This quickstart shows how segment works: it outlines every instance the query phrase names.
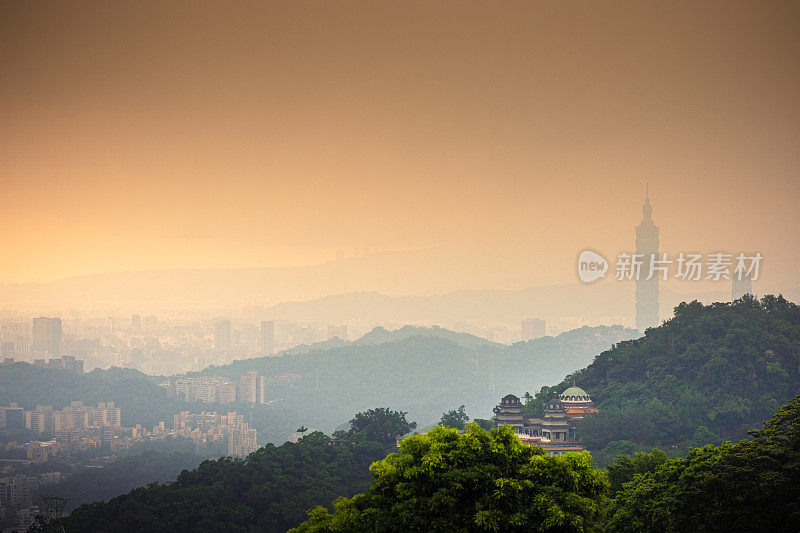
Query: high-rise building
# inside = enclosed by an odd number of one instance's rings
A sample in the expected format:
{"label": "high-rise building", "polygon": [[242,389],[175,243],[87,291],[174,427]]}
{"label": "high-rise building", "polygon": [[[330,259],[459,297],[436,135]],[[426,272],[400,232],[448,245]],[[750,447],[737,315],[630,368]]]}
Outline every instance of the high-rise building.
{"label": "high-rise building", "polygon": [[75,356],[63,356],[60,358],[50,358],[49,360],[41,359],[35,359],[33,365],[48,368],[69,370],[69,371],[81,374],[84,372],[84,360],[77,360]]}
{"label": "high-rise building", "polygon": [[16,337],[30,338],[30,325],[24,321],[19,323],[7,323],[0,325],[0,337],[11,339],[18,338]]}
{"label": "high-rise building", "polygon": [[0,407],[0,428],[25,428],[25,413],[23,408],[19,407],[17,403],[12,402],[9,407]]}
{"label": "high-rise building", "polygon": [[33,319],[32,330],[32,351],[44,354],[48,354],[54,356],[60,355],[60,348],[62,333],[62,323],[60,318],[54,318],[41,317]]}
{"label": "high-rise building", "polygon": [[121,409],[115,406],[114,402],[100,402],[96,411],[95,422],[97,425],[111,427],[121,427]]}
{"label": "high-rise building", "polygon": [[342,340],[348,340],[348,336],[347,325],[337,325],[329,324],[327,327],[327,331],[326,340],[336,337]]}
{"label": "high-rise building", "polygon": [[[0,491],[2,494],[0,501],[3,505],[3,510],[7,510],[13,508],[24,510],[23,508],[30,507],[33,503],[33,499],[38,487],[38,483],[35,476],[29,476],[25,474],[16,474],[0,479]],[[14,531],[25,530],[15,528]],[[20,520],[17,525],[24,523]]]}
{"label": "high-rise building", "polygon": [[52,435],[61,430],[63,418],[61,411],[54,411],[52,406],[37,405],[35,410],[25,411],[26,421],[26,427],[40,434],[45,433]]}
{"label": "high-rise building", "polygon": [[26,338],[18,337],[14,342],[14,354],[19,357],[28,354],[31,350],[31,340]]}
{"label": "high-rise building", "polygon": [[261,321],[261,355],[271,355],[274,353],[275,329],[275,325],[274,321]]}
{"label": "high-rise building", "polygon": [[655,272],[651,273],[651,268],[658,258],[659,244],[659,227],[654,224],[652,217],[652,209],[648,190],[643,208],[643,217],[641,222],[636,228],[635,232],[636,260],[642,262],[635,283],[635,292],[636,296],[635,311],[636,328],[641,332],[659,325],[659,275]]}
{"label": "high-rise building", "polygon": [[64,429],[72,429],[85,428],[94,425],[94,418],[92,414],[91,408],[86,406],[83,401],[72,401],[69,406],[62,408],[63,418],[62,420]]}
{"label": "high-rise building", "polygon": [[216,386],[217,403],[223,404],[236,403],[237,399],[237,392],[238,388],[235,383],[229,382],[222,382]]}
{"label": "high-rise building", "polygon": [[70,405],[58,411],[54,410],[52,406],[37,405],[34,410],[25,411],[25,427],[39,433],[55,434],[63,429],[70,429],[86,427],[102,427],[121,428],[121,409],[112,402],[100,402],[97,407],[86,406],[82,401],[73,401]]}
{"label": "high-rise building", "polygon": [[264,376],[258,376],[257,371],[251,371],[240,377],[239,394],[238,401],[241,403],[266,404],[266,381]]}
{"label": "high-rise building", "polygon": [[216,351],[230,351],[232,346],[232,331],[231,322],[228,320],[218,320],[215,324],[215,334],[214,339]]}
{"label": "high-rise building", "polygon": [[[228,455],[233,456],[246,456],[251,453],[255,452],[258,448],[257,439],[257,430],[250,427],[248,423],[243,421],[243,415],[236,415],[235,420],[228,423],[227,438],[227,443]],[[228,418],[232,418],[229,413]]]}
{"label": "high-rise building", "polygon": [[249,357],[257,353],[259,349],[259,344],[258,340],[259,332],[259,328],[254,324],[250,324],[245,327],[244,334],[244,343],[246,352]]}
{"label": "high-rise building", "polygon": [[74,356],[61,356],[61,363],[64,369],[80,374],[83,374],[84,370],[84,361],[78,359]]}
{"label": "high-rise building", "polygon": [[528,318],[521,321],[521,336],[523,341],[531,340],[546,336],[546,321],[538,318]]}
{"label": "high-rise building", "polygon": [[732,284],[732,290],[731,294],[732,300],[736,300],[747,294],[753,295],[752,282],[750,274],[743,271],[735,272],[731,275]]}

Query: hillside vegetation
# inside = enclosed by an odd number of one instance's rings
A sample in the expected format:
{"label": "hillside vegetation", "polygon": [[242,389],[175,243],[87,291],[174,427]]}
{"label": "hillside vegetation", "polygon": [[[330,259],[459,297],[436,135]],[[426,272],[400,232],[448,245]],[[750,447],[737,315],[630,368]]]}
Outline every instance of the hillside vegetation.
{"label": "hillside vegetation", "polygon": [[660,449],[649,453],[637,453],[635,457],[622,456],[607,468],[612,498],[606,514],[606,530],[623,532],[706,531],[759,531],[796,532],[800,522],[800,395],[783,407],[759,430],[749,432],[752,438],[735,444],[727,442],[717,447],[708,446],[691,449],[686,457],[669,461]]}
{"label": "hillside vegetation", "polygon": [[366,531],[497,532],[594,532],[795,531],[800,519],[800,395],[778,411],[773,418],[740,443],[690,449],[686,457],[670,460],[662,450],[620,457],[604,470],[594,468],[591,456],[585,452],[549,457],[539,448],[523,445],[509,427],[482,430],[477,424],[469,424],[466,433],[443,427],[404,439],[398,448],[387,441],[411,428],[402,413],[379,409],[355,416],[350,431],[327,436],[315,432],[295,444],[263,447],[243,461],[226,458],[202,463],[196,470],[182,472],[174,483],[143,487],[108,502],[80,507],[63,522],[67,532],[285,531],[297,524],[296,533],[325,533]]}
{"label": "hillside vegetation", "polygon": [[268,444],[242,460],[228,457],[203,462],[195,469],[182,471],[174,482],[162,484],[153,483],[107,501],[79,507],[65,521],[65,531],[119,532],[162,531],[256,531],[282,533],[302,521],[308,509],[321,505],[330,505],[337,496],[352,494],[367,489],[370,479],[369,465],[394,449],[396,438],[415,428],[416,424],[406,420],[404,413],[382,408],[357,414],[351,421],[349,432],[340,431],[329,437],[319,431],[308,435],[296,443],[286,443],[278,447]]}
{"label": "hillside vegetation", "polygon": [[765,296],[760,301],[748,296],[732,303],[701,304],[697,302],[684,303],[675,308],[675,316],[660,326],[648,330],[643,338],[622,342],[602,353],[586,368],[568,377],[559,385],[544,388],[526,404],[529,410],[537,410],[545,400],[570,385],[574,377],[578,384],[590,393],[600,412],[584,420],[581,425],[581,437],[590,450],[631,451],[640,448],[700,445],[744,438],[749,428],[757,427],[800,391],[800,307],[779,296]]}

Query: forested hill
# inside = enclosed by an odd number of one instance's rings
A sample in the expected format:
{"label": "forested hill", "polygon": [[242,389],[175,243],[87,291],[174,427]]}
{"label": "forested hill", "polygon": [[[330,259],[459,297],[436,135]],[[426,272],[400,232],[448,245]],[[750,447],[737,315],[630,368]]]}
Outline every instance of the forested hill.
{"label": "forested hill", "polygon": [[[778,408],[800,392],[800,307],[779,296],[766,296],[760,300],[748,296],[732,303],[717,303],[705,306],[697,302],[684,303],[675,308],[675,317],[660,326],[648,330],[643,338],[622,342],[597,356],[592,364],[575,374],[576,383],[590,393],[601,412],[584,420],[581,429],[583,439],[588,448],[595,450],[631,447],[631,443],[647,447],[655,445],[666,447],[685,444],[700,445],[726,439],[737,440],[746,437],[746,432],[770,418]],[[543,389],[529,403],[529,409],[536,409],[542,401],[572,383],[571,375],[557,386]]]}
{"label": "forested hill", "polygon": [[73,401],[83,401],[91,406],[101,402],[113,401],[122,409],[122,424],[128,426],[139,424],[149,427],[163,420],[171,420],[172,414],[188,407],[185,402],[175,402],[168,399],[165,389],[157,385],[158,380],[136,370],[115,368],[108,370],[96,370],[83,374],[77,374],[66,370],[45,368],[22,362],[4,366],[0,374],[0,405],[7,405],[11,402],[17,402],[26,409],[33,409],[37,405],[52,405],[58,410]]}
{"label": "forested hill", "polygon": [[267,377],[268,397],[298,413],[297,423],[328,432],[343,422],[343,414],[361,411],[376,405],[388,405],[406,411],[424,426],[437,422],[443,412],[465,404],[468,413],[479,418],[489,418],[492,409],[507,391],[532,390],[576,369],[583,368],[601,351],[622,340],[632,338],[637,332],[620,326],[582,327],[555,337],[547,337],[509,346],[486,342],[477,345],[474,337],[438,328],[404,328],[392,332],[377,330],[367,336],[365,342],[357,341],[345,345],[280,356],[247,359],[225,366],[207,369],[204,373],[237,377],[252,369]]}
{"label": "forested hill", "polygon": [[383,327],[379,326],[354,341],[343,340],[337,337],[311,344],[303,344],[283,351],[279,355],[283,356],[290,355],[297,355],[316,351],[353,346],[361,346],[382,344],[399,341],[415,337],[431,337],[446,340],[464,348],[491,347],[502,350],[505,346],[465,332],[457,332],[436,326],[428,327],[407,325],[395,330],[388,330]]}
{"label": "forested hill", "polygon": [[386,343],[417,336],[442,338],[465,348],[474,348],[480,346],[490,346],[498,347],[502,346],[486,339],[463,332],[457,332],[436,326],[430,327],[423,327],[407,325],[399,329],[392,331],[386,329],[382,327],[377,327],[354,342],[354,344],[361,345],[369,345]]}
{"label": "forested hill", "polygon": [[[317,505],[330,505],[338,496],[348,496],[367,488],[372,477],[368,466],[396,449],[396,439],[417,428],[417,424],[406,419],[405,413],[378,408],[356,414],[351,420],[348,431],[337,431],[330,437],[318,432],[308,434],[297,443],[285,443],[278,447],[268,444],[243,459],[227,457],[202,462],[196,469],[182,471],[175,482],[160,484],[154,483],[109,500],[79,507],[63,524],[66,531],[118,532],[237,531],[283,532],[301,522],[306,516],[307,511]],[[91,473],[86,478],[99,477]]]}

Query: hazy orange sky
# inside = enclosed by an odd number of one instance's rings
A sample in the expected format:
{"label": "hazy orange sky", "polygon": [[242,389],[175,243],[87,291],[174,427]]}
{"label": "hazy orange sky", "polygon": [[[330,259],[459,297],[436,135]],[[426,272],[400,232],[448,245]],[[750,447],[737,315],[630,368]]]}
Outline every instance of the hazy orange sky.
{"label": "hazy orange sky", "polygon": [[4,2],[0,3],[0,283],[53,280],[79,274],[143,269],[272,266],[321,263],[353,249],[412,250],[435,247],[447,250],[454,269],[482,268],[486,288],[511,271],[527,285],[575,280],[572,262],[586,246],[611,254],[631,249],[647,181],[664,251],[761,251],[770,284],[796,286],[800,251],[800,2],[275,2]]}

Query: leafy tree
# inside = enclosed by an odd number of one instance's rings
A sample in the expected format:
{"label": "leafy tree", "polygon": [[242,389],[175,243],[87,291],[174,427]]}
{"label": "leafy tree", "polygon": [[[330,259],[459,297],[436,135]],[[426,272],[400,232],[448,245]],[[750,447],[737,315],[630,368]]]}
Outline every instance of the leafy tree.
{"label": "leafy tree", "polygon": [[480,427],[485,430],[488,431],[496,427],[496,422],[491,419],[474,419],[473,421]]}
{"label": "leafy tree", "polygon": [[523,406],[523,410],[526,414],[535,415],[541,415],[547,402],[567,388],[571,384],[571,380],[568,376],[559,384],[555,386],[544,386],[533,396],[527,391],[523,398],[524,402]]}
{"label": "leafy tree", "polygon": [[734,444],[727,442],[717,447],[708,446],[692,449],[685,458],[667,461],[663,455],[646,454],[633,459],[621,458],[608,469],[615,497],[609,510],[607,527],[613,531],[795,531],[800,521],[800,395],[780,410],[762,429],[750,432],[753,439]]}
{"label": "leafy tree", "polygon": [[634,454],[639,448],[638,444],[625,440],[617,440],[611,442],[603,448],[603,452],[608,458],[613,459],[619,456],[624,455],[628,456]]}
{"label": "leafy tree", "polygon": [[606,467],[606,472],[610,485],[612,496],[622,489],[624,484],[633,480],[636,475],[641,475],[654,472],[656,468],[668,461],[668,457],[664,451],[655,448],[651,453],[641,452],[637,452],[633,457],[626,455],[618,456],[615,461]]}
{"label": "leafy tree", "polygon": [[443,414],[439,423],[439,425],[460,430],[462,430],[470,420],[469,416],[465,413],[465,405],[461,405],[457,410],[451,410]]}
{"label": "leafy tree", "polygon": [[406,412],[392,411],[388,407],[372,409],[357,414],[350,422],[351,427],[348,433],[363,435],[365,439],[392,446],[398,437],[404,435],[417,428],[417,423],[406,421]]}
{"label": "leafy tree", "polygon": [[399,451],[372,465],[373,481],[367,493],[337,500],[333,514],[323,507],[317,507],[309,513],[309,519],[292,531],[296,533],[351,531],[440,531],[453,532],[486,531],[590,531],[600,514],[607,483],[601,472],[593,469],[591,457],[585,453],[573,453],[549,458],[540,448],[523,445],[510,428],[496,428],[488,433],[472,422],[468,427],[468,433],[461,435],[454,429],[439,426],[426,435],[415,435],[401,441]]}
{"label": "leafy tree", "polygon": [[693,436],[689,441],[689,445],[692,447],[702,447],[707,444],[718,445],[721,443],[720,437],[714,432],[710,430],[705,426],[699,426],[696,430]]}

